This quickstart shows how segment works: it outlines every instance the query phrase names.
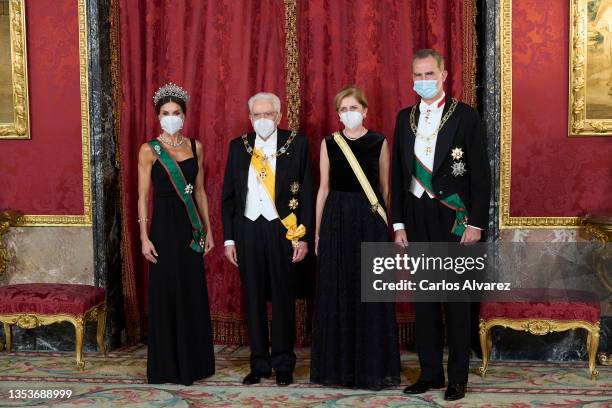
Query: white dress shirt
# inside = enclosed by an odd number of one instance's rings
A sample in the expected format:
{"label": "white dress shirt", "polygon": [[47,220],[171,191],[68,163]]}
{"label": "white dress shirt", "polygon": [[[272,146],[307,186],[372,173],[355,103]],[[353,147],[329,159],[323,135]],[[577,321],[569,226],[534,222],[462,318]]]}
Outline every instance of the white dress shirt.
{"label": "white dress shirt", "polygon": [[[431,140],[426,140],[422,137],[416,136],[414,146],[414,154],[428,169],[433,169],[434,157],[437,138],[437,131],[441,121],[445,103],[445,92],[439,99],[430,104],[428,104],[421,100],[419,107],[420,112],[417,130],[418,135],[426,137],[431,136]],[[416,180],[413,175],[410,187],[410,192],[418,198],[420,198],[425,190]],[[404,223],[394,223],[393,226],[394,231],[401,229],[405,229]],[[431,199],[434,195],[427,193]]]}
{"label": "white dress shirt", "polygon": [[[259,180],[253,166],[250,165],[248,173],[247,192],[245,211],[244,216],[253,221],[255,221],[259,216],[263,216],[266,220],[270,221],[279,217],[274,205],[271,200],[264,187]],[[255,138],[254,148],[259,149],[264,155],[269,156],[274,154],[277,150],[277,130],[265,141],[257,134]],[[276,171],[276,157],[266,160],[274,172]],[[235,245],[234,240],[228,240],[224,242],[224,246]]]}
{"label": "white dress shirt", "polygon": [[[419,120],[417,130],[418,135],[415,140],[414,149],[414,154],[429,170],[433,169],[434,155],[437,139],[437,132],[442,118],[442,114],[445,106],[444,101],[445,95],[443,94],[441,98],[429,105],[422,101],[419,106],[420,112]],[[410,192],[418,198],[420,198],[425,190],[416,180],[413,175],[410,187]],[[430,198],[434,197],[432,194],[428,193]],[[425,140],[425,137],[429,138],[431,140]]]}
{"label": "white dress shirt", "polygon": [[[420,135],[428,136],[436,133],[441,122],[443,112],[445,104],[445,93],[439,99],[428,105],[422,99],[419,107],[420,113],[417,131]],[[414,152],[415,156],[428,168],[433,170],[434,157],[437,138],[437,134],[432,140],[428,141],[418,137],[415,139]],[[413,176],[411,181],[410,192],[418,198],[420,198],[425,190],[416,180],[417,179]],[[393,223],[393,231],[405,229],[404,223]],[[468,224],[467,226],[475,229],[482,230],[481,228],[475,227]],[[428,145],[431,149],[428,154],[427,149]],[[431,199],[433,195],[427,193]]]}

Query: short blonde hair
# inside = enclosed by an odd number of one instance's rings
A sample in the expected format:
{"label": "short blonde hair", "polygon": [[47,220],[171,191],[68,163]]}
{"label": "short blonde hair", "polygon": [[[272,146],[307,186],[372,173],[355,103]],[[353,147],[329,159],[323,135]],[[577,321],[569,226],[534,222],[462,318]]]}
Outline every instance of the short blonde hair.
{"label": "short blonde hair", "polygon": [[354,85],[350,85],[345,87],[339,92],[335,95],[334,102],[336,111],[339,111],[342,100],[352,95],[364,108],[368,108],[368,103],[364,91],[360,88]]}

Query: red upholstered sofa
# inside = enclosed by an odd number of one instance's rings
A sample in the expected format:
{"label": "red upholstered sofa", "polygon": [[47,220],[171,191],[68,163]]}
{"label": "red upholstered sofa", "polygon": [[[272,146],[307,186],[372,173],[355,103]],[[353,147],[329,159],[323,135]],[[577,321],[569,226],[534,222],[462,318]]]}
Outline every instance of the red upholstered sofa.
{"label": "red upholstered sofa", "polygon": [[589,301],[560,299],[547,301],[495,302],[482,302],[480,308],[480,321],[479,330],[483,362],[480,371],[481,375],[485,376],[488,366],[492,345],[491,328],[497,326],[507,327],[516,330],[528,332],[535,335],[544,335],[550,333],[580,328],[587,331],[587,347],[589,371],[593,379],[597,379],[598,373],[595,367],[595,358],[599,343],[600,321],[600,302]]}
{"label": "red upholstered sofa", "polygon": [[6,348],[10,353],[11,347],[11,326],[15,324],[23,328],[29,329],[58,322],[67,321],[74,325],[76,338],[76,362],[79,369],[84,369],[84,362],[82,356],[84,325],[86,321],[97,321],[97,341],[99,348],[102,353],[106,352],[103,335],[105,326],[106,310],[105,293],[104,289],[88,285],[45,283],[34,283],[30,284],[19,284],[0,287],[0,320],[3,324],[6,341]]}

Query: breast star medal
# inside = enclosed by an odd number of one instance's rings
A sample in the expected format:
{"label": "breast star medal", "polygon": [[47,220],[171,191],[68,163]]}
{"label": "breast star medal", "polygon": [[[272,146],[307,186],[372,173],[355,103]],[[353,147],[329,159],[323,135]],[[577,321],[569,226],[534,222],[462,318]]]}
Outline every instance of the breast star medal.
{"label": "breast star medal", "polygon": [[453,160],[460,160],[463,156],[463,150],[459,147],[455,147],[457,148],[453,148],[451,154]]}
{"label": "breast star medal", "polygon": [[290,199],[290,200],[288,205],[291,210],[296,210],[299,204],[298,200],[295,198]]}
{"label": "breast star medal", "polygon": [[426,155],[430,155],[431,154],[433,149],[432,148],[431,146],[427,146],[426,148],[425,146],[425,151]]}
{"label": "breast star medal", "polygon": [[290,190],[292,194],[297,194],[299,190],[299,183],[296,181],[295,181],[290,184]]}
{"label": "breast star medal", "polygon": [[184,190],[185,194],[189,194],[188,195],[192,194],[193,190],[193,185],[191,184],[187,184]]}
{"label": "breast star medal", "polygon": [[465,174],[466,170],[465,163],[461,161],[452,164],[452,173],[454,177],[462,176]]}

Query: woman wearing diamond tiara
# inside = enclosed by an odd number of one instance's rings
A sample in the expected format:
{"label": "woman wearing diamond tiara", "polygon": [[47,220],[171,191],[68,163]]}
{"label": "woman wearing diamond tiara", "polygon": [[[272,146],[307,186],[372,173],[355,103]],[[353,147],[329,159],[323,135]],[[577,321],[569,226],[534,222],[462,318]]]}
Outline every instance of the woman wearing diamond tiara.
{"label": "woman wearing diamond tiara", "polygon": [[[160,88],[153,97],[162,132],[158,137],[141,145],[138,162],[138,212],[143,256],[149,261],[148,346],[147,374],[148,382],[154,384],[169,382],[190,385],[195,381],[213,375],[215,370],[212,332],[203,258],[214,246],[209,219],[208,203],[203,181],[203,150],[201,142],[183,137],[181,130],[185,118],[188,95],[180,86],[170,83]],[[153,186],[153,211],[149,225],[148,212],[150,187]]]}

